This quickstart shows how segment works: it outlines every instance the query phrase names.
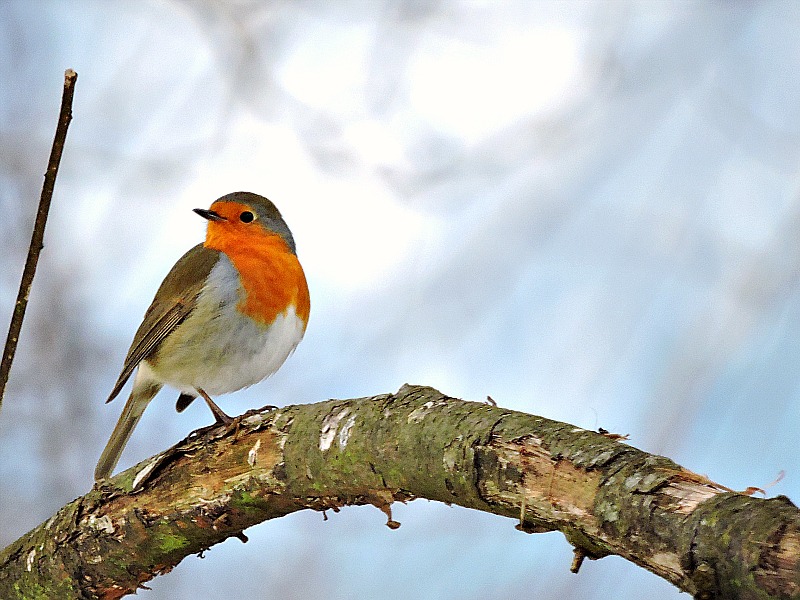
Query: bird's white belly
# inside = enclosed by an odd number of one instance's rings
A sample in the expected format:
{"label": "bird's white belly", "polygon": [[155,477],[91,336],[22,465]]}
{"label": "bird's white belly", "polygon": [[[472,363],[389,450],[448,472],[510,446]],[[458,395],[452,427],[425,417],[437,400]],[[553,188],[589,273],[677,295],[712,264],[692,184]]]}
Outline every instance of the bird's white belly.
{"label": "bird's white belly", "polygon": [[208,284],[198,299],[196,308],[163,343],[150,367],[156,377],[166,384],[188,393],[193,393],[199,387],[212,396],[232,392],[255,384],[276,372],[302,339],[306,324],[297,314],[292,304],[268,326],[256,322],[242,314],[237,307],[240,300],[237,271],[223,254],[219,262],[211,271]]}

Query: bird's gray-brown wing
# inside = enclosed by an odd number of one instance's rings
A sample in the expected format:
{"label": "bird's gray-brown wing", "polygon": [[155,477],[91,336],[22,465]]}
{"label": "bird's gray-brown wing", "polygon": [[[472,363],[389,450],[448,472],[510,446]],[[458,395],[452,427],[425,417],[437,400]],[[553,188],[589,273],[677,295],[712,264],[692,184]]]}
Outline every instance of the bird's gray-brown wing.
{"label": "bird's gray-brown wing", "polygon": [[180,258],[162,282],[135,335],[125,360],[122,371],[106,402],[113,400],[118,394],[140,362],[153,354],[162,342],[194,309],[199,295],[211,270],[219,258],[219,251],[206,248],[199,243]]}

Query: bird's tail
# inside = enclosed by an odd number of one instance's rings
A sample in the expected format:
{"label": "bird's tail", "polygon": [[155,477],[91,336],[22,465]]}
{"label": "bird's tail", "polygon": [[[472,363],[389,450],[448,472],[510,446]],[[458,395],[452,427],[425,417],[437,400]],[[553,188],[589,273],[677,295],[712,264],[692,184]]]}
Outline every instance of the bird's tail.
{"label": "bird's tail", "polygon": [[122,453],[135,427],[138,423],[146,407],[162,386],[155,383],[140,381],[138,375],[134,382],[133,389],[126,403],[122,413],[100,457],[94,472],[95,481],[99,482],[110,477],[119,460]]}

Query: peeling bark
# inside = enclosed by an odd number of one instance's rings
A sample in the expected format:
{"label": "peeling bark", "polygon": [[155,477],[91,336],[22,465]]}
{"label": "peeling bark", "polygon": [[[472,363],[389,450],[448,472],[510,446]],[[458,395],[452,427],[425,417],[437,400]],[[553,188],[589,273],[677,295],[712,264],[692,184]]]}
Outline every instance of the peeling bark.
{"label": "peeling bark", "polygon": [[645,568],[699,598],[800,598],[800,512],[787,498],[757,499],[735,492],[688,471],[665,458],[644,453],[617,440],[564,423],[483,404],[449,398],[429,387],[404,386],[398,393],[351,400],[337,400],[247,413],[228,426],[213,426],[194,433],[174,447],[135,466],[63,507],[56,515],[0,552],[0,598],[120,598],[188,557],[232,536],[244,538],[244,528],[303,509],[323,510],[353,504],[373,504],[386,513],[389,527],[399,526],[391,517],[391,503],[421,497],[517,518],[517,528],[529,532],[561,530],[576,549],[573,570],[585,559],[617,554]]}

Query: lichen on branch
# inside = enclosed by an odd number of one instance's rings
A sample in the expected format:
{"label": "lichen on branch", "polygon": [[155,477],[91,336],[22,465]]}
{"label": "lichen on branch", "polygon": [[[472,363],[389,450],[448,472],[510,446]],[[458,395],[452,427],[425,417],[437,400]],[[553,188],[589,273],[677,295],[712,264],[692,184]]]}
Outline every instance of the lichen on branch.
{"label": "lichen on branch", "polygon": [[431,388],[405,385],[397,393],[350,400],[335,400],[246,413],[227,426],[217,425],[199,430],[175,446],[126,471],[61,509],[56,515],[0,552],[0,597],[119,598],[191,555],[233,536],[245,540],[244,528],[303,509],[322,510],[369,503],[385,511],[390,528],[400,526],[391,516],[391,502],[427,498],[512,517],[523,532],[560,530],[576,548],[573,570],[584,560],[617,553],[700,598],[788,598],[800,595],[800,512],[785,498],[763,500],[736,493],[659,456],[644,453],[615,438],[556,421],[493,406],[450,398]]}

